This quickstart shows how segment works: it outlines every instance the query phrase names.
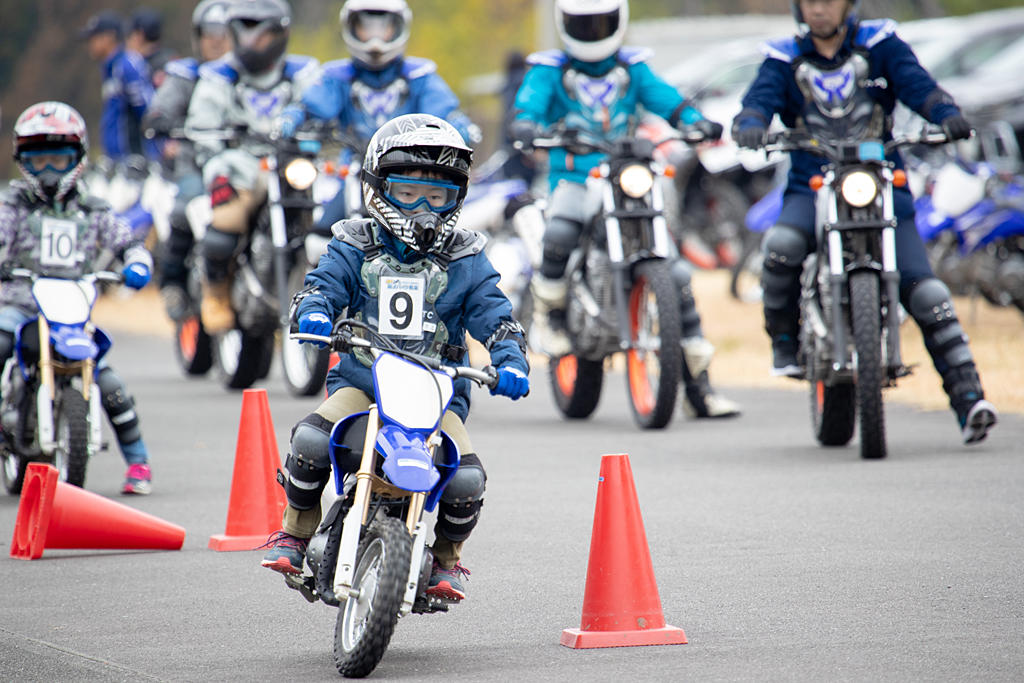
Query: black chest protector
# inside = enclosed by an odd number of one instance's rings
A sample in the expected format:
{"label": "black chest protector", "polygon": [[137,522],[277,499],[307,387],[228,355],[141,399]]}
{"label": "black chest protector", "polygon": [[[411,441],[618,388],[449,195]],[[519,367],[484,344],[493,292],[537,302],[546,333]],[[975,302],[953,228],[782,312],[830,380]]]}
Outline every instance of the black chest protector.
{"label": "black chest protector", "polygon": [[804,97],[804,106],[799,121],[813,137],[828,140],[880,139],[888,131],[890,124],[882,106],[868,92],[869,65],[866,56],[855,50],[841,64],[825,68],[809,60],[800,60],[794,64],[795,79]]}

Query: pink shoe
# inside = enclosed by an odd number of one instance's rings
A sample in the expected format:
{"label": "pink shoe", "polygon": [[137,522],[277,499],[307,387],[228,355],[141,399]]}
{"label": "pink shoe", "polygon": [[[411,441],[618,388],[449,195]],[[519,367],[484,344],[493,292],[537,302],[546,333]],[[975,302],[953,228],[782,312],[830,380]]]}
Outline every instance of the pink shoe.
{"label": "pink shoe", "polygon": [[127,471],[125,481],[122,488],[122,494],[149,495],[152,489],[151,482],[151,471],[148,464],[131,464]]}

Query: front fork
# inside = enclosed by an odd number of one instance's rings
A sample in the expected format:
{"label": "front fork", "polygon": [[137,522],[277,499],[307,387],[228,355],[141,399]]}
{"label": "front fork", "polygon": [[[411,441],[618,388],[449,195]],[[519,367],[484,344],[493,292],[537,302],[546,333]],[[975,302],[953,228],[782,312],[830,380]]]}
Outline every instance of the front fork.
{"label": "front fork", "polygon": [[[55,431],[54,406],[56,399],[56,389],[53,360],[51,351],[49,324],[44,316],[38,316],[40,385],[37,394],[37,423],[39,447],[46,456],[52,456],[57,445]],[[102,440],[101,399],[99,387],[93,382],[96,361],[90,358],[82,362],[81,386],[80,390],[89,407],[90,453],[98,452]]]}
{"label": "front fork", "polygon": [[269,156],[267,160],[268,173],[267,188],[267,199],[269,208],[271,235],[274,252],[274,270],[279,301],[279,314],[281,326],[285,326],[289,324],[288,316],[290,301],[287,278],[289,254],[289,249],[284,208],[281,203],[282,198],[280,177],[278,173],[277,162],[275,156]]}

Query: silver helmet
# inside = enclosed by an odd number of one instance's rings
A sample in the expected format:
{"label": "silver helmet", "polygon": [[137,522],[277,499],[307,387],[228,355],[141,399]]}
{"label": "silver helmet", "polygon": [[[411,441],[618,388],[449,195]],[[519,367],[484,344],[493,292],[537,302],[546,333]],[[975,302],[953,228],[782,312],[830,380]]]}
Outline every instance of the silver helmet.
{"label": "silver helmet", "polygon": [[409,39],[412,14],[405,0],[347,0],[341,9],[339,18],[343,40],[353,58],[368,68],[376,70],[384,68],[402,55]]}

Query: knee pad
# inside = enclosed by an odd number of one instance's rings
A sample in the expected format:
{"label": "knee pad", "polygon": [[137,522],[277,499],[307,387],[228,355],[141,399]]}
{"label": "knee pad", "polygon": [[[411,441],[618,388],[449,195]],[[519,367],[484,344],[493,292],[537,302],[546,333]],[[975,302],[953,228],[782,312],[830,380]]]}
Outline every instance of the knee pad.
{"label": "knee pad", "polygon": [[701,328],[701,320],[696,308],[695,298],[692,287],[692,266],[686,261],[680,258],[674,261],[670,267],[670,276],[680,292],[681,323],[683,337],[703,336]]}
{"label": "knee pad", "polygon": [[801,231],[790,226],[776,225],[769,229],[765,236],[762,248],[764,263],[762,275],[763,301],[766,309],[785,309],[795,305],[799,296],[799,279],[803,261],[809,250],[807,239]]}
{"label": "knee pad", "polygon": [[318,415],[312,414],[303,419],[294,429],[291,440],[291,450],[284,465],[287,472],[284,487],[289,504],[299,510],[311,510],[318,504],[321,494],[329,479],[331,468],[329,453],[329,435],[331,426],[330,422]]}
{"label": "knee pad", "polygon": [[928,278],[920,282],[911,290],[906,298],[908,309],[920,328],[927,348],[938,371],[943,374],[954,368],[973,362],[966,335],[954,310],[949,289],[942,281],[936,278]]}
{"label": "knee pad", "polygon": [[4,330],[0,330],[0,369],[1,371],[5,362],[13,354],[14,346],[14,342],[13,333]]}
{"label": "knee pad", "polygon": [[582,227],[581,223],[564,218],[555,216],[549,219],[543,238],[543,259],[541,267],[541,274],[548,278],[555,279],[561,278],[564,274],[566,263],[572,251],[577,246]]}
{"label": "knee pad", "polygon": [[486,483],[486,474],[476,454],[470,453],[464,455],[457,471],[442,494],[438,512],[437,529],[444,537],[454,542],[459,542],[467,539],[478,522]]}
{"label": "knee pad", "polygon": [[122,380],[110,368],[106,367],[99,371],[96,381],[101,393],[101,402],[114,430],[120,444],[132,443],[141,439],[141,432],[139,426],[139,420],[136,412],[134,399],[128,392]]}
{"label": "knee pad", "polygon": [[227,261],[232,257],[238,245],[241,235],[223,231],[212,227],[206,230],[206,232],[203,238],[202,247],[203,256],[208,260],[221,261]]}

